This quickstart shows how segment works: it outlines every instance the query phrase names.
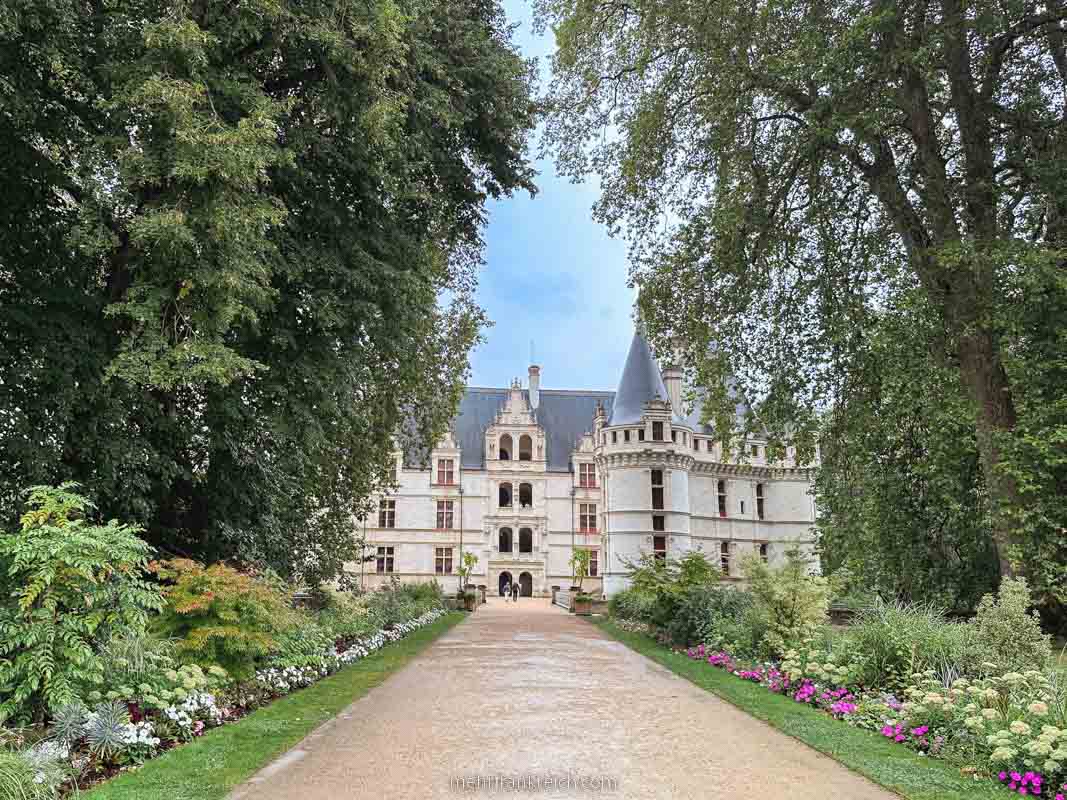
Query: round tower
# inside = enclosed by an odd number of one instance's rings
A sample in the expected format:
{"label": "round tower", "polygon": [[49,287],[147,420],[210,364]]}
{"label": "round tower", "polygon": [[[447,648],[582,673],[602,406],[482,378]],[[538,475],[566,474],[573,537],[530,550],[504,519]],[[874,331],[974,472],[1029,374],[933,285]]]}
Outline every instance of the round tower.
{"label": "round tower", "polygon": [[598,428],[596,439],[598,464],[604,487],[606,512],[604,537],[605,561],[603,573],[605,594],[609,596],[629,586],[630,565],[644,554],[676,558],[690,549],[690,471],[694,462],[691,452],[692,430],[671,402],[671,397],[645,338],[639,329],[634,336],[610,414]]}

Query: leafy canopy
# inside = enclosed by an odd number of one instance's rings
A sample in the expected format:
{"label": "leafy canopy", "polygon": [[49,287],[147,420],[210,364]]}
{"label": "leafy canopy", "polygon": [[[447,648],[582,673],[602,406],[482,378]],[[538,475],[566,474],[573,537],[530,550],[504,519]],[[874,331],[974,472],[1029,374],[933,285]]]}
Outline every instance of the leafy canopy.
{"label": "leafy canopy", "polygon": [[499,3],[470,0],[321,0],[249,0],[239,3],[21,0],[0,10],[0,182],[0,453],[0,515],[14,523],[21,487],[77,479],[106,515],[137,521],[164,552],[212,561],[238,554],[313,581],[335,576],[352,553],[352,521],[375,490],[390,484],[396,430],[424,445],[435,442],[455,409],[467,372],[467,355],[485,320],[473,301],[486,199],[534,187],[525,149],[533,118],[530,66],[517,55]]}
{"label": "leafy canopy", "polygon": [[[662,353],[681,348],[693,381],[708,393],[708,414],[724,440],[734,436],[729,379],[759,403],[747,427],[768,426],[772,456],[791,442],[810,460],[825,409],[866,388],[869,342],[887,308],[906,297],[921,299],[929,358],[961,387],[992,511],[989,529],[1001,573],[1033,571],[1044,604],[1062,605],[1065,462],[1060,451],[1067,420],[1064,407],[1067,221],[1067,7],[1061,2],[942,0],[935,2],[776,0],[747,4],[722,0],[538,0],[540,20],[556,34],[547,140],[561,170],[575,178],[598,173],[603,189],[595,214],[613,230],[629,237],[645,328]],[[927,365],[902,372],[921,380]]]}

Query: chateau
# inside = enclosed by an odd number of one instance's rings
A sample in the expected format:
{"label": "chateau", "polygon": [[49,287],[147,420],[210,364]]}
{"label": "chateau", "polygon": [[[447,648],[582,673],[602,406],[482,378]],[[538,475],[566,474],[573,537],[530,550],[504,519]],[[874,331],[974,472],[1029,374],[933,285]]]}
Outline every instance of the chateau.
{"label": "chateau", "polygon": [[[377,517],[366,520],[365,584],[369,589],[396,576],[403,581],[439,580],[447,591],[457,589],[460,548],[479,557],[472,581],[497,594],[507,581],[519,582],[523,595],[548,595],[553,585],[568,587],[571,577],[570,560],[574,547],[590,550],[591,574],[582,587],[609,596],[627,586],[627,563],[644,553],[676,557],[696,547],[721,567],[725,577],[739,578],[741,556],[754,553],[773,563],[794,542],[811,547],[814,511],[809,470],[795,462],[792,448],[784,461],[767,461],[765,440],[746,439],[743,452],[723,453],[710,428],[700,423],[701,408],[683,409],[682,370],[671,367],[660,370],[641,331],[635,333],[616,392],[541,389],[540,366],[530,366],[527,389],[516,379],[508,389],[468,388],[450,430],[425,460],[397,452],[398,489],[380,498]],[[745,416],[749,407],[737,397],[737,416]]]}

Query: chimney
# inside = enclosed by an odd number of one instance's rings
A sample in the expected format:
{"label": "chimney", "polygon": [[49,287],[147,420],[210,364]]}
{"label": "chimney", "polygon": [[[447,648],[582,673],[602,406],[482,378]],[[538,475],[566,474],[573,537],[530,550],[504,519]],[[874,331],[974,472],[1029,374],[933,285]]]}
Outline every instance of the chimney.
{"label": "chimney", "polygon": [[683,370],[681,365],[685,362],[685,352],[681,338],[674,338],[672,348],[672,356],[670,361],[661,372],[665,387],[668,391],[670,402],[674,413],[682,417],[686,416],[683,406]]}
{"label": "chimney", "polygon": [[533,410],[537,410],[539,403],[540,373],[540,367],[536,365],[529,365],[529,397],[530,405]]}
{"label": "chimney", "polygon": [[669,395],[669,399],[674,413],[680,416],[685,416],[682,406],[682,386],[683,374],[681,368],[673,366],[668,366],[662,370],[662,378]]}

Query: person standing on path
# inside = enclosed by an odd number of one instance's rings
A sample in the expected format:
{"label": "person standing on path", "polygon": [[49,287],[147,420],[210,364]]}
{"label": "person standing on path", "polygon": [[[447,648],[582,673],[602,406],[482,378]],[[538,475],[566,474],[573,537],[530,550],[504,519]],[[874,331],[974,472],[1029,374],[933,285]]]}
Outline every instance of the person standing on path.
{"label": "person standing on path", "polygon": [[512,589],[510,581],[504,585],[504,594],[505,602],[507,602],[511,594]]}
{"label": "person standing on path", "polygon": [[519,595],[519,585],[516,583],[512,583],[511,588],[513,602],[517,602]]}

